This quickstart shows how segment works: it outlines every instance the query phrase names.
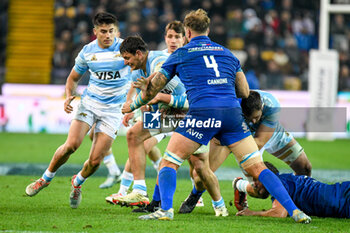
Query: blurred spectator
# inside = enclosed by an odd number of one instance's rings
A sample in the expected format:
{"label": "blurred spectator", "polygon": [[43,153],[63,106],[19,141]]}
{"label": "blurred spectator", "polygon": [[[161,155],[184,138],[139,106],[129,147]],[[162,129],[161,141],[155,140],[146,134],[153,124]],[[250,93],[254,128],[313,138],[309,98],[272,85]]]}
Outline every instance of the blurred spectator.
{"label": "blurred spectator", "polygon": [[225,25],[224,20],[222,16],[218,14],[214,14],[211,19],[210,32],[210,36],[211,40],[217,43],[222,44],[226,44],[227,36],[227,32],[225,29]]}
{"label": "blurred spectator", "polygon": [[156,50],[158,46],[159,43],[163,40],[163,36],[157,22],[154,18],[151,18],[147,20],[144,26],[144,30],[142,30],[141,35],[145,42],[147,43],[150,50]]}
{"label": "blurred spectator", "polygon": [[254,70],[250,70],[247,72],[245,72],[245,75],[250,89],[260,89],[260,86],[258,78],[256,75]]}
{"label": "blurred spectator", "polygon": [[69,67],[70,65],[70,55],[67,50],[66,43],[63,41],[57,41],[56,44],[56,51],[53,58],[53,67],[54,67],[52,72],[54,84],[64,84],[68,75],[70,71]]}
{"label": "blurred spectator", "polygon": [[296,75],[300,74],[300,64],[299,66],[300,60],[300,52],[297,46],[296,41],[293,37],[288,37],[285,41],[285,51],[288,56],[291,66],[291,74]]}
{"label": "blurred spectator", "polygon": [[338,91],[350,91],[350,71],[349,66],[345,65],[341,65],[340,68],[338,86]]}
{"label": "blurred spectator", "polygon": [[266,89],[275,90],[283,89],[284,85],[284,77],[278,65],[274,60],[270,60],[267,64],[267,71],[266,73],[261,80],[260,84],[262,89]]}
{"label": "blurred spectator", "polygon": [[248,55],[247,59],[244,64],[243,68],[245,72],[252,71],[254,71],[256,74],[258,76],[265,71],[265,65],[263,61],[260,56],[260,54],[258,48],[256,44],[252,44],[247,47],[247,55]]}
{"label": "blurred spectator", "polygon": [[332,24],[331,23],[332,27],[330,27],[331,35],[333,43],[332,47],[337,50],[346,50],[350,49],[348,47],[349,45],[347,39],[347,33],[348,29],[346,25],[345,24],[344,15],[340,14],[336,14],[334,17]]}
{"label": "blurred spectator", "polygon": [[238,8],[239,9],[236,9],[228,11],[227,16],[226,24],[226,28],[228,35],[228,37],[243,37],[243,15],[242,10]]}

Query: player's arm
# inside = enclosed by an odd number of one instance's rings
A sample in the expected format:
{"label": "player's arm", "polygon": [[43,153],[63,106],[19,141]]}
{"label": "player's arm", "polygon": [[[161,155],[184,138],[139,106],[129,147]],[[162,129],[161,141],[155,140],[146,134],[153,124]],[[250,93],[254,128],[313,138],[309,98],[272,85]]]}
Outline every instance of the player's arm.
{"label": "player's arm", "polygon": [[65,99],[64,108],[65,112],[70,113],[73,111],[73,107],[70,104],[75,97],[74,93],[77,87],[79,81],[82,75],[75,71],[75,69],[73,68],[67,79],[65,87],[66,101]]}
{"label": "player's arm", "polygon": [[262,123],[263,124],[260,124],[254,136],[254,139],[256,143],[258,146],[259,150],[268,142],[273,135],[275,128],[272,128],[267,126]]}
{"label": "player's arm", "polygon": [[152,99],[153,99],[160,90],[162,90],[169,80],[168,79],[165,75],[159,72],[155,73],[151,80],[149,79],[142,78],[137,81],[140,82],[145,82],[147,87],[146,91],[142,91],[138,94],[133,102],[128,106],[124,106],[122,110],[123,113],[134,111],[136,109],[146,104]]}
{"label": "player's arm", "polygon": [[249,95],[249,86],[244,73],[243,71],[240,71],[236,73],[236,80],[235,84],[236,94],[238,98],[247,98]]}
{"label": "player's arm", "polygon": [[274,217],[283,218],[287,217],[288,213],[286,209],[276,200],[274,200],[272,204],[272,208],[268,210],[264,211],[253,211],[249,209],[247,209],[240,211],[235,215],[239,216],[255,216]]}
{"label": "player's arm", "polygon": [[189,107],[189,105],[186,95],[173,95],[162,93],[158,93],[148,104],[152,105],[157,103],[162,102],[166,104],[171,107],[187,110]]}

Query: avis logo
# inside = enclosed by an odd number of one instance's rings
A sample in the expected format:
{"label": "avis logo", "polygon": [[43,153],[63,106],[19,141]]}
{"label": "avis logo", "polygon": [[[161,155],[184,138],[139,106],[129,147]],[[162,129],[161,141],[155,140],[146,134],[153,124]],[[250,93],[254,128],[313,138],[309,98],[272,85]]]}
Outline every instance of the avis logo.
{"label": "avis logo", "polygon": [[161,115],[158,109],[156,112],[144,112],[143,115],[143,128],[148,129],[160,129],[161,127],[161,121],[160,117]]}

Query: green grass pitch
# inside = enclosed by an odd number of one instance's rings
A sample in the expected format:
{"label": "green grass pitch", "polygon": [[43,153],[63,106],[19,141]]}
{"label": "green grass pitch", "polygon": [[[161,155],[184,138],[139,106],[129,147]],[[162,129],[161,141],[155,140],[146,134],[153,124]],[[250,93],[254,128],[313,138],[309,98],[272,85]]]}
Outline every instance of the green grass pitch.
{"label": "green grass pitch", "polygon": [[[177,214],[180,205],[189,193],[191,189],[191,182],[186,179],[178,179],[177,188],[174,198],[175,219],[171,222],[155,221],[143,221],[136,219],[140,214],[131,213],[131,208],[110,205],[105,202],[104,198],[118,189],[119,184],[108,190],[102,190],[97,187],[104,179],[104,177],[90,177],[83,186],[83,199],[79,208],[74,210],[69,207],[70,177],[56,177],[50,185],[35,197],[27,197],[24,192],[26,185],[39,177],[27,176],[0,176],[0,231],[7,232],[255,232],[349,232],[350,226],[350,221],[346,219],[324,218],[313,217],[313,222],[308,225],[295,224],[290,218],[283,219],[255,217],[235,217],[236,209],[228,205],[233,196],[231,181],[220,181],[221,191],[231,216],[216,218],[214,214],[208,193],[204,194],[205,207],[196,208],[192,214],[183,215]],[[37,163],[48,164],[56,148],[63,143],[66,137],[65,135],[30,134],[20,134],[0,133],[0,163]],[[348,150],[349,140],[337,140],[333,142],[309,142],[302,139],[298,139],[308,155],[315,169],[349,169],[350,161]],[[124,163],[127,157],[127,150],[125,137],[119,137],[113,145],[114,152],[120,165]],[[68,163],[77,164],[82,164],[87,158],[91,143],[87,138],[81,147],[70,159]],[[252,209],[257,210],[270,208],[271,204],[269,200],[260,200],[249,198],[248,201]],[[269,155],[264,155],[265,159],[272,161],[280,167],[287,168],[284,164]],[[150,177],[147,181],[150,196],[154,187],[155,179]],[[232,157],[225,162],[224,166],[231,167],[237,167]],[[167,141],[160,143],[160,149],[164,151]]]}

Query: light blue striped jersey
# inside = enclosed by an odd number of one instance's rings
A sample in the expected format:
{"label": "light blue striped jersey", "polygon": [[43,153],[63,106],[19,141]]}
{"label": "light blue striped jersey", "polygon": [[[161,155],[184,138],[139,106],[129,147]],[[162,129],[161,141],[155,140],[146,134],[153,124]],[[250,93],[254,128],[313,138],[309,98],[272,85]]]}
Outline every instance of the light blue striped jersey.
{"label": "light blue striped jersey", "polygon": [[82,102],[92,107],[100,109],[109,109],[114,106],[124,103],[126,100],[126,95],[130,86],[130,67],[124,64],[124,60],[119,51],[120,46],[123,40],[117,37],[114,42],[110,47],[103,49],[98,46],[97,39],[84,46],[76,58],[75,63],[74,70],[82,76],[88,69],[90,73],[90,78],[89,83],[82,96]]}
{"label": "light blue striped jersey", "polygon": [[[132,73],[132,80],[135,81],[139,78],[144,77],[146,77],[145,78],[149,76],[153,73],[159,71],[162,65],[167,59],[169,55],[165,50],[161,51],[149,51],[147,59],[146,68],[146,74],[142,69],[134,70]],[[169,81],[166,85],[160,92],[168,94],[181,95],[186,91],[184,86],[178,77],[174,77],[173,79]],[[137,89],[137,93],[141,92],[139,91],[141,90]]]}

